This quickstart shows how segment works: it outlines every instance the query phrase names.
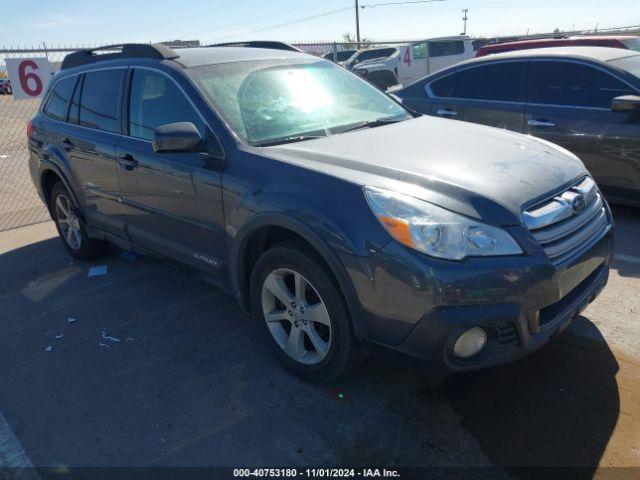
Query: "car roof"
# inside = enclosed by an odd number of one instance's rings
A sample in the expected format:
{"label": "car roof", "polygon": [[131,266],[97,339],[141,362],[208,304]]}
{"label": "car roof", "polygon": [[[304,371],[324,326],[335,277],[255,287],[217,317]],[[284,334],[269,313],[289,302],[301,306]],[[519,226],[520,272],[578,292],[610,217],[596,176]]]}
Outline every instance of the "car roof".
{"label": "car roof", "polygon": [[294,60],[317,59],[317,57],[298,52],[282,50],[261,48],[229,47],[203,47],[199,48],[190,48],[175,50],[179,57],[174,60],[188,68],[207,65],[244,61],[271,60],[289,59]]}
{"label": "car roof", "polygon": [[508,42],[489,44],[481,47],[487,49],[514,46],[525,45],[551,43],[569,43],[583,40],[587,42],[591,42],[600,40],[604,42],[614,40],[632,40],[640,37],[629,35],[624,35],[614,36],[606,35],[598,36],[580,36],[558,37],[548,37],[524,40],[517,40]]}
{"label": "car roof", "polygon": [[541,57],[553,57],[592,60],[603,62],[607,62],[612,60],[634,56],[639,56],[640,52],[615,48],[605,47],[581,46],[564,46],[560,47],[553,47],[519,50],[498,53],[488,56],[480,57],[464,63],[492,61],[502,59],[513,59]]}

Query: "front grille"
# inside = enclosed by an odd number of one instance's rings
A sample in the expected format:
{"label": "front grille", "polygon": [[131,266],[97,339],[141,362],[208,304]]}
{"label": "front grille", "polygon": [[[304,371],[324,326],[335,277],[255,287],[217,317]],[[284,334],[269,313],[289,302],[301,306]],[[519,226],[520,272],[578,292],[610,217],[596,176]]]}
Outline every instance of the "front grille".
{"label": "front grille", "polygon": [[586,177],[561,194],[536,205],[526,210],[522,215],[523,223],[531,232],[533,236],[554,264],[561,263],[587,248],[603,237],[610,227],[604,202],[602,197],[594,181],[590,177]]}

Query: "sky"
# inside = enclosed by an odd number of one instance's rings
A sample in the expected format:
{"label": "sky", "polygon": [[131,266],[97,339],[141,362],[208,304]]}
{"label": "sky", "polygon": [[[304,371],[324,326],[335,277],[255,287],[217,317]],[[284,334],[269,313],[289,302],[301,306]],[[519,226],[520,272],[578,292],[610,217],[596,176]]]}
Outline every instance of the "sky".
{"label": "sky", "polygon": [[[180,39],[198,39],[207,43],[253,39],[269,39],[293,42],[339,40],[344,33],[355,33],[354,0],[112,0],[105,2],[86,0],[67,0],[47,1],[24,0],[4,2],[0,14],[0,47],[40,45],[44,42],[50,47],[92,45],[131,42],[150,42]],[[380,5],[404,0],[360,0],[360,23],[362,36],[376,41],[416,39],[459,34],[462,30],[462,8],[469,8],[468,35],[506,35],[563,30],[588,29],[640,25],[640,0],[522,0],[433,0],[429,3],[412,3],[400,5]]]}

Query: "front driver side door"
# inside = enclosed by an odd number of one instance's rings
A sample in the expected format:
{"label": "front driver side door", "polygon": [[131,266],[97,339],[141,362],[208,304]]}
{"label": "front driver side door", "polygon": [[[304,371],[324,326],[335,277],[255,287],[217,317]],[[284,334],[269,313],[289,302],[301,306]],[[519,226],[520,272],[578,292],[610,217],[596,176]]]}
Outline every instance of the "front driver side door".
{"label": "front driver side door", "polygon": [[[134,243],[217,275],[223,272],[226,249],[221,182],[221,153],[216,138],[178,83],[167,74],[153,69],[133,68],[130,74],[126,132],[116,149],[120,186],[128,233]],[[158,126],[177,122],[191,122],[197,127],[202,139],[200,151],[173,153],[155,153],[152,144],[153,133]]]}

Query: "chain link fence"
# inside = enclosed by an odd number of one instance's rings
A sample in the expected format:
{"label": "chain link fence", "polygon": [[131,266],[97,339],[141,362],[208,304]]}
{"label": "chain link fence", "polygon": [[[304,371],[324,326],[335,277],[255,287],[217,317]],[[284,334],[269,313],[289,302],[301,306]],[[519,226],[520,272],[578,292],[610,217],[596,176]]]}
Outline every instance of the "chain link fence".
{"label": "chain link fence", "polygon": [[[26,128],[28,121],[35,115],[40,103],[39,99],[15,100],[6,88],[0,91],[0,231],[28,225],[48,220],[49,216],[47,209],[41,201],[32,183],[28,168],[28,159],[29,155],[27,147]],[[51,64],[52,71],[59,69],[60,62],[70,50],[60,51],[49,51],[34,49],[5,49],[0,51],[0,78],[6,74],[6,58],[40,58],[47,57]]]}

